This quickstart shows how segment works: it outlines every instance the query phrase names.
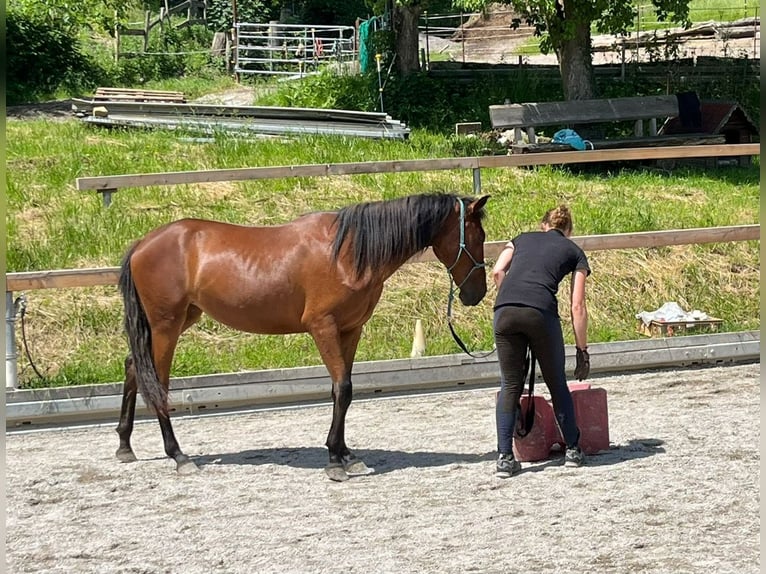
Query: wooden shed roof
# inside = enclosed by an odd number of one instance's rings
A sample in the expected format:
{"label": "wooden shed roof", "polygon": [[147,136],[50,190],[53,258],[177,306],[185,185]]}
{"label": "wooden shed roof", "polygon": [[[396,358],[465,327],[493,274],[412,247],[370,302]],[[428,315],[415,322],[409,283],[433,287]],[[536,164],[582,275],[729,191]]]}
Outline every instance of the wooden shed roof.
{"label": "wooden shed roof", "polygon": [[[702,101],[700,105],[702,123],[700,133],[713,134],[720,134],[728,125],[737,124],[753,135],[759,135],[758,128],[740,105],[734,102],[708,101]],[[688,133],[689,129],[683,126],[679,117],[668,118],[659,131],[663,134],[670,135]]]}

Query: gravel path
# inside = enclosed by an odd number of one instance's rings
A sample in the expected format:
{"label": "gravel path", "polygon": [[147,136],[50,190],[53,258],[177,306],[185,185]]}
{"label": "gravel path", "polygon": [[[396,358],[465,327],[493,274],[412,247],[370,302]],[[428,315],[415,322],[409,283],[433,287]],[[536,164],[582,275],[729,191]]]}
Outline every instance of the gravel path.
{"label": "gravel path", "polygon": [[524,464],[521,474],[505,481],[494,477],[494,389],[353,402],[347,421],[347,443],[377,472],[342,483],[329,482],[322,471],[327,459],[324,441],[331,417],[329,405],[174,420],[181,447],[201,464],[201,473],[177,476],[172,461],[164,458],[158,425],[153,421],[137,424],[133,439],[139,462],[121,465],[113,456],[118,442],[113,426],[6,434],[7,571],[11,573],[174,573],[336,572],[457,573],[474,572],[747,574],[759,572],[760,363],[599,377],[590,382],[608,391],[611,449],[606,453],[590,457],[588,467],[565,469],[560,459]]}

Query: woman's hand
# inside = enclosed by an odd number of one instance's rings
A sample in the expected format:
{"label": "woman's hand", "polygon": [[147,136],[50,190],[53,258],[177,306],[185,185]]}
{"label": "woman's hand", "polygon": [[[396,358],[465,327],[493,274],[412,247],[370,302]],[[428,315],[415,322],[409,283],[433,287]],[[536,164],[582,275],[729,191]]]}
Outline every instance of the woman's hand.
{"label": "woman's hand", "polygon": [[575,378],[580,381],[587,379],[590,371],[590,358],[587,349],[576,348],[576,366],[574,372]]}

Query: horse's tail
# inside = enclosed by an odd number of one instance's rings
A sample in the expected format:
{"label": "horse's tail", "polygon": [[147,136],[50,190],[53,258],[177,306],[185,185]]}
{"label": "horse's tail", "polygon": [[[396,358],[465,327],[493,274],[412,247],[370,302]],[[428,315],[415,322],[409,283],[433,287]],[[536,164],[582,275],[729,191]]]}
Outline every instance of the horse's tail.
{"label": "horse's tail", "polygon": [[136,379],[138,388],[148,408],[155,413],[168,415],[168,391],[159,380],[152,355],[152,337],[151,328],[133,280],[130,261],[137,245],[133,245],[123,259],[119,281],[119,285],[123,298],[125,312],[124,325],[134,366]]}

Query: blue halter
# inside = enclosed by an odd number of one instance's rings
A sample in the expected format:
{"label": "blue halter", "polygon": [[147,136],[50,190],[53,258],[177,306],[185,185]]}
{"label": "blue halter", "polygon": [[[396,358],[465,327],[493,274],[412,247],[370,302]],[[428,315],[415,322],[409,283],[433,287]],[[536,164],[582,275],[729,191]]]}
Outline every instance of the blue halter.
{"label": "blue halter", "polygon": [[[455,261],[447,270],[450,281],[450,288],[447,309],[447,318],[448,326],[455,341],[462,350],[471,357],[478,358],[484,358],[494,353],[495,349],[486,353],[479,355],[471,353],[455,331],[452,324],[452,305],[456,291],[459,290],[466,281],[475,270],[486,266],[485,262],[478,263],[465,245],[465,207],[462,200],[458,200],[460,207],[460,240],[459,247]],[[460,284],[456,286],[453,278],[451,272],[457,264],[463,251],[468,256],[473,263],[473,266]]]}
{"label": "blue halter", "polygon": [[457,287],[458,291],[475,270],[486,266],[485,262],[478,263],[476,260],[466,247],[465,240],[465,207],[463,201],[459,200],[458,202],[460,206],[460,237],[459,248],[454,263],[446,269],[450,277],[451,287],[450,296],[452,297],[454,293],[452,286],[455,284],[451,273],[457,264],[463,252],[470,258],[473,263],[473,267],[466,275],[462,282]]}

